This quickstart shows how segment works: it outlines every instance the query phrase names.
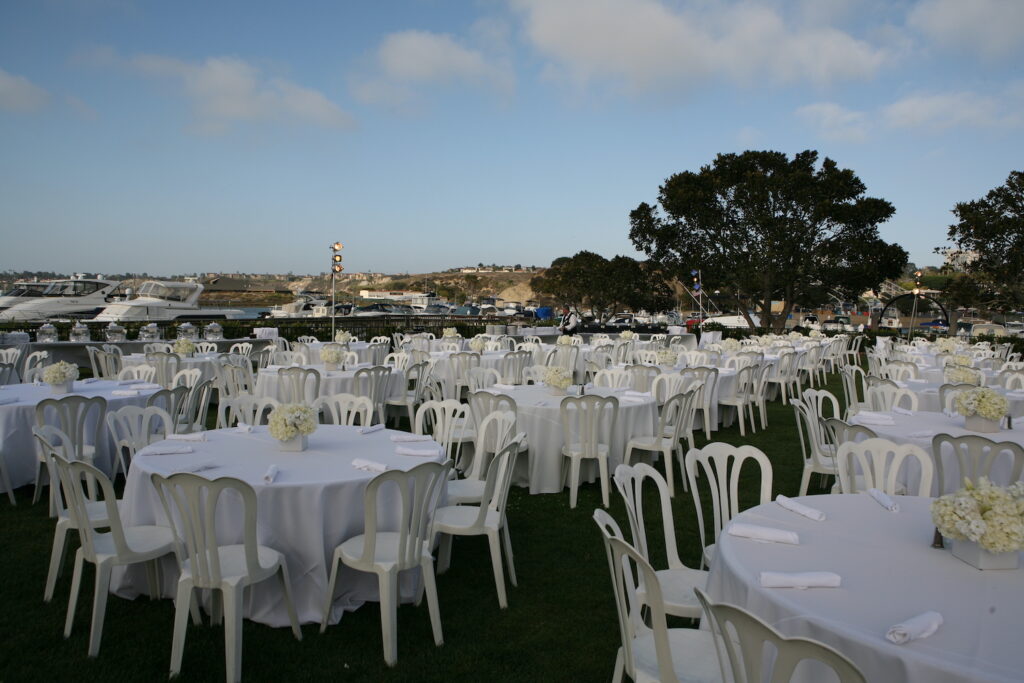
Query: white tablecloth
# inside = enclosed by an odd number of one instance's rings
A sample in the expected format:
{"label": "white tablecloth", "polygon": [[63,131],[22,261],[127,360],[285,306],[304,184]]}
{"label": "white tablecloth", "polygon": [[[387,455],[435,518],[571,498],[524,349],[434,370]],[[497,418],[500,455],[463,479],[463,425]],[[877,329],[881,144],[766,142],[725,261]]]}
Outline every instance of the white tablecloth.
{"label": "white tablecloth", "polygon": [[[918,399],[918,407],[919,411],[936,412],[941,412],[943,408],[940,404],[939,389],[945,382],[934,382],[923,379],[898,381],[895,384],[914,393]],[[1016,391],[1008,392],[1000,386],[991,386],[990,388],[1008,399],[1009,407],[1009,413],[1012,417],[1017,418],[1024,416],[1024,392]]]}
{"label": "white tablecloth", "polygon": [[[49,385],[17,384],[0,386],[0,399],[16,398],[18,402],[0,405],[0,443],[12,486],[16,488],[34,482],[37,465],[36,447],[32,429],[35,425],[35,411],[38,401],[49,398],[60,398],[65,395],[55,395]],[[139,390],[138,396],[114,396],[112,391],[132,389],[131,385],[121,385],[113,381],[86,381],[74,382],[73,393],[88,397],[100,396],[107,400],[107,411],[113,411],[127,405],[143,406],[155,389]],[[95,465],[107,473],[111,472],[113,447],[106,424],[100,428]],[[96,425],[90,414],[86,432],[93,435]]]}
{"label": "white tablecloth", "polygon": [[[222,354],[216,353],[211,353],[207,354],[196,354],[190,357],[182,357],[179,362],[178,370],[193,369],[199,369],[201,372],[199,382],[216,379],[216,375],[215,360]],[[148,363],[145,354],[128,354],[123,357],[123,367],[132,367]]]}
{"label": "white tablecloth", "polygon": [[[390,441],[391,429],[361,436],[358,427],[322,425],[309,438],[309,449],[300,453],[282,452],[263,426],[246,435],[230,429],[206,432],[207,442],[188,442],[194,453],[157,456],[138,455],[133,461],[126,485],[121,511],[125,525],[166,524],[165,514],[149,476],[154,472],[168,474],[205,462],[218,466],[200,473],[206,478],[236,477],[250,484],[256,491],[258,503],[257,532],[259,542],[285,554],[296,608],[301,623],[320,623],[333,550],[339,543],[364,532],[363,495],[373,474],[351,467],[353,458],[369,459],[405,471],[431,458],[395,455],[396,444]],[[337,623],[343,612],[378,598],[376,575],[341,567],[330,622]],[[253,586],[245,604],[245,617],[277,628],[290,624],[278,581],[267,580]],[[146,593],[145,570],[138,566],[115,572],[112,591],[131,598]],[[242,543],[242,527],[237,513],[225,508],[217,528],[220,543]],[[162,595],[173,596],[178,573],[172,558],[164,558]],[[403,601],[414,599],[419,577],[418,570],[403,573],[399,580]],[[272,464],[281,470],[272,485],[263,482],[263,475]],[[230,507],[229,499],[221,503]]]}
{"label": "white tablecloth", "polygon": [[[306,349],[304,353],[308,364],[321,364],[320,352],[327,342],[312,342],[305,345]],[[367,363],[371,362],[369,347],[369,342],[361,341],[357,342],[350,342],[348,345],[348,350],[357,354],[360,363]]]}
{"label": "white tablecloth", "polygon": [[[493,391],[511,397],[517,404],[517,428],[527,434],[529,445],[529,458],[521,457],[517,464],[515,483],[520,486],[529,485],[531,494],[560,492],[564,489],[567,459],[560,454],[564,444],[560,408],[562,396],[553,395],[545,385],[528,385],[511,390]],[[621,394],[607,389],[591,389],[587,393],[598,395],[616,395],[621,399],[616,423],[613,428],[609,464],[609,474],[622,462],[626,444],[630,438],[653,435],[657,426],[657,410],[653,399],[647,398],[641,403],[628,402]],[[597,474],[596,462],[582,461],[581,478],[586,481],[595,481]]]}
{"label": "white tablecloth", "polygon": [[[1024,650],[1019,643],[1024,611],[1024,570],[980,571],[952,556],[948,551],[930,548],[934,530],[929,511],[930,499],[899,497],[900,513],[889,513],[866,495],[812,496],[798,499],[825,512],[828,519],[817,523],[770,503],[743,512],[736,520],[798,532],[800,545],[763,543],[721,534],[708,582],[708,592],[713,601],[734,604],[749,610],[788,636],[810,637],[842,651],[872,682],[969,683],[1021,680],[1024,669]],[[842,576],[841,588],[781,589],[761,587],[757,579],[761,571],[832,571]],[[887,628],[931,609],[942,614],[945,623],[932,636],[899,646],[884,638]],[[812,675],[804,680],[822,680]]]}
{"label": "white tablecloth", "polygon": [[[319,396],[329,396],[341,393],[354,393],[353,384],[355,373],[359,370],[327,371],[323,365],[307,365],[300,367],[315,369],[321,373],[321,380]],[[256,385],[254,393],[258,398],[267,397],[282,400],[281,386],[278,375],[278,366],[274,366],[263,369],[258,372]],[[392,368],[387,387],[387,399],[400,398],[405,390],[406,382],[404,371]],[[307,401],[311,402],[315,397],[307,396]]]}

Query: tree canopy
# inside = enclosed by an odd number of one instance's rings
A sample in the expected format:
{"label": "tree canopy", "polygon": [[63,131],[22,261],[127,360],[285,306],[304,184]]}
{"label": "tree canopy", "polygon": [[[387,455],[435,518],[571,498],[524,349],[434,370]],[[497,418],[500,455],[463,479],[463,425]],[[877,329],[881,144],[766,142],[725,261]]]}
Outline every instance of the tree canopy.
{"label": "tree canopy", "polygon": [[958,282],[959,289],[967,289],[975,295],[977,302],[998,310],[1019,310],[1024,304],[1024,285],[1019,277],[1024,270],[1024,172],[1012,171],[1004,184],[988,192],[985,197],[977,200],[957,203],[952,211],[958,222],[949,228],[948,237],[962,250],[976,253],[977,258],[966,266],[969,282]]}
{"label": "tree canopy", "polygon": [[[704,289],[716,291],[752,323],[749,311],[759,314],[762,326],[781,330],[794,304],[812,306],[827,302],[833,295],[849,301],[887,278],[900,275],[908,255],[900,246],[882,241],[877,228],[894,214],[894,207],[884,199],[865,196],[866,187],[855,174],[826,157],[819,166],[817,152],[808,150],[789,158],[782,152],[760,151],[718,155],[713,164],[695,172],[687,171],[670,176],[660,188],[657,208],[642,202],[630,215],[632,242],[665,272],[683,282],[691,269],[701,269]],[[772,315],[772,300],[783,301],[783,311]]]}
{"label": "tree canopy", "polygon": [[602,320],[625,307],[635,310],[655,311],[673,307],[673,295],[666,282],[651,264],[643,262],[624,256],[616,256],[610,259],[589,251],[581,251],[571,257],[562,257],[555,259],[545,273],[532,278],[530,284],[534,291],[577,309],[588,307]]}

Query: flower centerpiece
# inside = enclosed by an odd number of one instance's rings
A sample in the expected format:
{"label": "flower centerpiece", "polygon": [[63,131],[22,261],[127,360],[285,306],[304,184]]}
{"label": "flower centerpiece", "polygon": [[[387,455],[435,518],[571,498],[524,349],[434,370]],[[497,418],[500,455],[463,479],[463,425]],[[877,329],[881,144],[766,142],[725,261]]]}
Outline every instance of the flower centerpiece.
{"label": "flower centerpiece", "polygon": [[270,413],[268,422],[269,432],[272,437],[280,441],[281,450],[295,452],[305,450],[308,443],[307,437],[316,430],[317,426],[316,412],[311,407],[303,404],[292,403],[279,405]]}
{"label": "flower centerpiece", "polygon": [[741,342],[739,340],[731,338],[721,340],[720,345],[723,351],[728,352],[735,352],[740,350],[742,346]]}
{"label": "flower centerpiece", "polygon": [[457,338],[459,335],[457,329],[454,327],[447,327],[443,329],[442,334],[442,338]]}
{"label": "flower centerpiece", "polygon": [[707,352],[714,353],[722,353],[724,349],[721,343],[712,343],[705,346],[703,350]]}
{"label": "flower centerpiece", "polygon": [[989,388],[981,387],[959,392],[955,399],[955,405],[958,413],[964,416],[966,428],[973,431],[986,432],[996,432],[1004,415],[1008,412],[1009,404],[1007,399],[1002,395]]}
{"label": "flower centerpiece", "polygon": [[43,374],[43,379],[46,383],[51,385],[53,393],[58,394],[68,393],[71,390],[73,382],[79,377],[78,366],[64,361],[60,361],[45,367]]}
{"label": "flower centerpiece", "polygon": [[959,347],[959,342],[954,338],[948,337],[944,337],[938,339],[935,343],[935,350],[940,353],[954,353]]}
{"label": "flower centerpiece", "polygon": [[793,340],[800,340],[804,338],[804,335],[799,332],[790,332],[787,336],[788,339]]}
{"label": "flower centerpiece", "polygon": [[944,375],[946,382],[960,384],[971,384],[977,386],[981,384],[981,374],[977,371],[970,368],[958,365],[951,365],[946,368]]}
{"label": "flower centerpiece", "polygon": [[820,330],[813,330],[813,329],[808,332],[808,337],[813,338],[821,338],[825,336]]}
{"label": "flower centerpiece", "polygon": [[631,340],[635,338],[636,334],[632,330],[627,330],[620,333],[619,338],[625,340]]}
{"label": "flower centerpiece", "polygon": [[572,345],[572,337],[569,335],[560,335],[556,341],[556,345],[562,345],[567,346]]}
{"label": "flower centerpiece", "polygon": [[659,365],[674,366],[678,360],[678,352],[664,349],[657,352],[657,360]]}
{"label": "flower centerpiece", "polygon": [[182,337],[177,339],[173,345],[173,349],[175,353],[186,356],[189,356],[195,352],[196,348],[195,343],[189,338]]}
{"label": "flower centerpiece", "polygon": [[343,355],[343,351],[337,347],[325,346],[320,351],[320,359],[325,365],[325,369],[328,371],[333,371],[338,369],[338,365],[342,363]]}
{"label": "flower centerpiece", "polygon": [[954,493],[938,497],[931,505],[932,519],[941,535],[954,540],[952,554],[962,560],[980,569],[1017,568],[1019,561],[1018,552],[1024,548],[1024,482],[1019,481],[1007,487],[994,486],[986,477],[981,477],[976,485],[965,479],[965,487]]}
{"label": "flower centerpiece", "polygon": [[955,365],[965,367],[970,367],[972,364],[972,360],[971,356],[964,354],[956,354],[947,359],[947,365]]}
{"label": "flower centerpiece", "polygon": [[486,340],[481,337],[477,337],[469,341],[468,345],[471,351],[478,353],[480,353],[484,351],[486,344]]}
{"label": "flower centerpiece", "polygon": [[341,330],[336,333],[334,338],[335,342],[346,344],[352,340],[352,334],[343,330]]}
{"label": "flower centerpiece", "polygon": [[572,378],[566,369],[560,366],[548,366],[544,372],[542,380],[550,389],[552,393],[561,394],[572,384]]}

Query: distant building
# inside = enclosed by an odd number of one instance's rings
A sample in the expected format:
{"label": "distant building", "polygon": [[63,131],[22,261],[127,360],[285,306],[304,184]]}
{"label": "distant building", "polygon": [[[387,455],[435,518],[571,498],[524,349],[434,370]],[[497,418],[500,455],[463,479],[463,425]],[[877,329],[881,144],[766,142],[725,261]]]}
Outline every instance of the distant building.
{"label": "distant building", "polygon": [[361,299],[386,300],[411,305],[416,305],[427,306],[440,303],[440,299],[435,294],[418,291],[394,290],[370,290],[364,289],[358,293]]}
{"label": "distant building", "polygon": [[964,271],[968,266],[979,258],[979,253],[972,250],[944,249],[942,252],[944,256],[944,266],[955,271]]}

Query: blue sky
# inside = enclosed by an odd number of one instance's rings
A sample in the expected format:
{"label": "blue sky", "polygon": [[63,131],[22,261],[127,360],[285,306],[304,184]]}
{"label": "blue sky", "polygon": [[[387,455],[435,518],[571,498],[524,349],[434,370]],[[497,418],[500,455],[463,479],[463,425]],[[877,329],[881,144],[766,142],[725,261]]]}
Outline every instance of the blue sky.
{"label": "blue sky", "polygon": [[347,271],[420,272],[482,262],[537,264],[587,248],[607,256],[635,253],[628,239],[628,212],[642,201],[653,202],[665,177],[711,163],[718,152],[815,149],[858,173],[872,195],[890,200],[897,209],[881,235],[904,246],[917,264],[939,263],[932,249],[943,244],[954,203],[980,197],[1022,166],[1024,115],[1024,3],[1019,0],[516,0],[416,0],[376,2],[150,2],[126,0],[6,0],[0,11],[0,269],[170,273],[199,271],[318,272],[328,269],[330,241],[342,240]]}

